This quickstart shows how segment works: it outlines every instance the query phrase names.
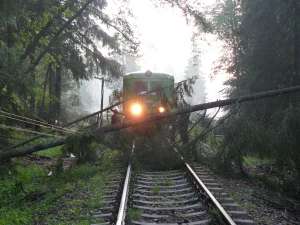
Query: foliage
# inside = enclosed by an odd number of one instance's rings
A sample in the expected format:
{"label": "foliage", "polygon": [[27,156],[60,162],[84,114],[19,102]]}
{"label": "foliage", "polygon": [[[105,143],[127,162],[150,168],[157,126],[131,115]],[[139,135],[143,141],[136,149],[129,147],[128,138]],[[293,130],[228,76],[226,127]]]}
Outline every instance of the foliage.
{"label": "foliage", "polygon": [[35,153],[40,156],[51,157],[51,158],[55,157],[59,157],[63,155],[62,148],[61,146],[57,146],[57,147],[50,148],[46,150]]}
{"label": "foliage", "polygon": [[[1,108],[6,111],[31,117],[45,120],[52,123],[63,119],[61,102],[62,92],[78,88],[73,85],[81,80],[89,79],[97,75],[101,75],[112,81],[119,78],[123,72],[121,66],[117,61],[117,56],[125,52],[126,54],[133,53],[137,46],[132,30],[126,18],[129,13],[127,9],[126,1],[120,1],[124,4],[119,6],[115,5],[115,9],[118,13],[110,13],[107,9],[110,3],[104,0],[69,0],[65,1],[59,0],[36,1],[32,0],[23,1],[13,0],[5,0],[0,2],[0,96]],[[18,124],[15,122],[0,119],[3,123]],[[63,84],[72,83],[68,88]],[[34,125],[31,129],[38,129]]]}
{"label": "foliage", "polygon": [[121,154],[119,150],[107,149],[106,149],[101,156],[100,162],[99,163],[102,170],[107,171],[108,171],[114,167],[116,162],[120,160],[121,160]]}
{"label": "foliage", "polygon": [[96,159],[97,161],[97,154],[98,146],[95,140],[95,137],[88,132],[83,132],[85,133],[81,133],[75,134],[69,137],[68,138],[65,145],[64,146],[64,151],[67,153],[71,153],[75,155],[78,159],[79,162],[95,162]]}
{"label": "foliage", "polygon": [[160,7],[166,5],[176,8],[177,8],[182,11],[183,15],[186,16],[186,17],[188,21],[192,21],[197,29],[198,27],[201,32],[203,31],[207,32],[211,31],[211,25],[203,10],[199,10],[201,9],[201,2],[192,0],[187,0],[183,1],[177,0],[176,1],[172,0],[151,0],[157,5]]}
{"label": "foliage", "polygon": [[[299,68],[300,56],[300,21],[299,16],[300,8],[299,1],[295,0],[284,1],[276,0],[247,0],[243,1],[229,0],[223,0],[217,7],[214,22],[216,32],[225,42],[225,54],[220,67],[225,68],[232,76],[228,83],[229,87],[228,92],[230,98],[266,90],[300,85],[300,72]],[[276,177],[282,184],[289,173],[294,180],[294,188],[299,187],[300,167],[300,154],[298,150],[299,141],[296,137],[299,133],[300,121],[298,116],[300,108],[299,101],[299,93],[294,95],[247,103],[239,106],[239,112],[229,119],[223,127],[224,142],[219,155],[224,164],[224,168],[233,168],[243,171],[245,156],[252,156],[274,160],[277,171]],[[227,107],[229,115],[235,111],[236,107]],[[300,191],[294,190],[295,193]]]}
{"label": "foliage", "polygon": [[142,210],[138,209],[129,208],[128,211],[128,217],[130,221],[136,221],[140,219],[141,218]]}
{"label": "foliage", "polygon": [[91,219],[86,216],[91,209],[97,208],[102,201],[102,189],[106,176],[109,172],[101,168],[94,165],[82,164],[56,176],[47,176],[46,167],[33,164],[25,164],[20,161],[15,164],[1,168],[0,183],[0,224],[11,225],[29,225],[37,223],[54,224],[88,224],[92,223]]}
{"label": "foliage", "polygon": [[[157,130],[152,134],[148,136],[141,136],[137,138],[135,144],[136,148],[134,156],[134,160],[138,161],[144,168],[148,168],[154,170],[168,170],[180,167],[182,164],[181,160],[175,152],[173,148],[170,144],[168,139],[169,139],[171,134],[168,129],[160,129],[162,130]],[[168,128],[168,126],[165,127]]]}

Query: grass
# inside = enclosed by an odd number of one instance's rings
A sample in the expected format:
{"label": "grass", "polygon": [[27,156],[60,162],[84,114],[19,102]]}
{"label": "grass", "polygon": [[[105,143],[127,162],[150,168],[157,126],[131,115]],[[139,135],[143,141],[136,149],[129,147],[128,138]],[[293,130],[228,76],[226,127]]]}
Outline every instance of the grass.
{"label": "grass", "polygon": [[160,191],[160,187],[159,186],[155,186],[152,188],[152,192],[155,194],[159,194]]}
{"label": "grass", "polygon": [[163,184],[166,186],[170,186],[174,185],[174,181],[170,179],[165,179],[167,180],[164,180]]}
{"label": "grass", "polygon": [[211,220],[210,219],[209,225],[224,224],[224,223],[220,215],[219,211],[213,208],[209,208],[208,212],[210,216]]}
{"label": "grass", "polygon": [[272,164],[273,162],[272,160],[268,159],[261,159],[257,157],[251,156],[246,156],[242,159],[244,159],[244,162],[245,166],[256,167],[254,166],[265,165]]}
{"label": "grass", "polygon": [[59,157],[63,155],[62,146],[55,146],[57,147],[50,148],[46,150],[42,151],[36,153],[36,155],[42,156],[54,158],[52,157]]}
{"label": "grass", "polygon": [[[85,191],[88,187],[92,193],[93,188],[100,187],[103,179],[97,179],[96,183],[91,178],[97,176],[102,178],[101,174],[97,174],[97,168],[92,166],[88,168],[86,165],[80,166],[62,175],[55,177],[47,177],[46,172],[41,166],[31,165],[23,166],[19,165],[14,168],[13,176],[2,177],[1,181],[0,190],[1,203],[0,204],[0,225],[34,224],[41,221],[47,221],[46,224],[55,224],[60,221],[70,220],[70,219],[81,222],[81,208],[84,208],[88,199],[93,197],[88,195],[84,196],[76,195],[79,190]],[[62,206],[66,206],[64,211],[58,210]],[[55,223],[50,222],[55,220]]]}
{"label": "grass", "polygon": [[142,214],[142,210],[133,208],[129,208],[128,211],[128,217],[130,221],[138,220],[140,219]]}
{"label": "grass", "polygon": [[[68,171],[52,176],[48,176],[46,167],[25,161],[20,160],[13,162],[14,164],[0,168],[0,225],[29,225],[36,224],[59,225],[87,225],[94,222],[88,217],[90,210],[101,207],[102,197],[102,191],[106,177],[110,170],[112,164],[107,162],[115,157],[115,153],[107,153],[110,155],[103,157],[107,163],[98,165],[84,164],[76,166]],[[54,157],[59,153],[60,149],[54,147],[46,153]]]}

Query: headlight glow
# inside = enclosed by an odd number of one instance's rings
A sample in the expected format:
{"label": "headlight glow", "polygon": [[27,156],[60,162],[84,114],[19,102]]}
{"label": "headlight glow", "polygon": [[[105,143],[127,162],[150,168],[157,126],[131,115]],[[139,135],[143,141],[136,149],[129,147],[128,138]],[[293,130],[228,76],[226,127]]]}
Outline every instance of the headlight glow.
{"label": "headlight glow", "polygon": [[142,110],[142,105],[138,103],[133,103],[130,107],[130,111],[133,116],[139,116],[142,114],[143,108]]}
{"label": "headlight glow", "polygon": [[158,108],[159,113],[164,113],[165,112],[165,108],[161,106],[159,107]]}

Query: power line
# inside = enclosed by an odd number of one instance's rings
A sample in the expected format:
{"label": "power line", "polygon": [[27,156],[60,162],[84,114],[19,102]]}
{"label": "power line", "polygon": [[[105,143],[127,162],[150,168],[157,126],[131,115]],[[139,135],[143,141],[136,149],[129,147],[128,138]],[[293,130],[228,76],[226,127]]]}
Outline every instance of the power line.
{"label": "power line", "polygon": [[71,132],[67,132],[60,130],[58,130],[49,126],[46,126],[39,124],[27,121],[20,119],[15,118],[10,116],[5,115],[1,115],[0,113],[0,117],[2,117],[17,121],[32,125],[46,128],[51,129],[53,130],[62,132],[70,134],[69,133]]}
{"label": "power line", "polygon": [[[135,122],[130,121],[123,124],[119,124],[111,126],[100,128],[93,130],[93,135],[102,137],[103,134],[109,132],[118,131],[129,127],[142,125],[148,122],[153,122],[176,116],[179,116],[183,114],[199,111],[212,108],[228,106],[229,105],[235,104],[268,98],[300,92],[300,84],[299,86],[295,86],[287,88],[282,89],[272,90],[257,93],[252,95],[248,95],[236,98],[222,100],[201,104],[196,105],[185,108],[187,109],[178,110],[174,112],[168,113],[165,115],[159,115],[144,119],[143,121]],[[0,152],[0,160],[5,160],[14,157],[32,153],[46,149],[50,147],[53,147],[65,144],[66,140],[65,138],[60,138],[62,139],[56,140],[46,144],[42,144],[21,149],[17,149],[13,151]]]}
{"label": "power line", "polygon": [[168,113],[164,114],[161,114],[145,118],[143,121],[133,122],[135,121],[129,121],[122,124],[118,124],[113,126],[109,126],[101,128],[96,129],[96,133],[100,133],[98,134],[109,132],[125,129],[129,127],[141,125],[147,123],[161,120],[182,115],[188,113],[209,109],[211,108],[222,107],[230,105],[237,104],[268,98],[300,92],[300,85],[287,88],[272,90],[261,92],[255,94],[232,98],[205,103],[191,106],[187,106],[183,109]]}
{"label": "power line", "polygon": [[45,125],[33,122],[28,121],[21,119],[20,119],[10,116],[3,114],[5,115],[1,114],[3,115],[0,114],[0,117],[2,117],[13,120],[28,124],[36,126],[42,127],[53,130],[60,132],[66,133],[70,134],[71,133],[75,133],[72,131],[63,130],[50,126],[52,125]]}
{"label": "power line", "polygon": [[63,130],[72,132],[72,130],[69,130],[60,126],[55,125],[39,120],[23,116],[15,114],[1,110],[0,109],[0,113],[2,113],[12,116],[23,119],[38,123],[45,125],[45,126],[49,126],[49,127]]}
{"label": "power line", "polygon": [[22,128],[6,125],[0,124],[0,127],[4,129],[11,129],[22,132],[34,134],[37,134],[45,136],[54,137],[60,137],[62,136],[56,135],[55,135],[47,133],[35,131],[33,131],[29,129]]}

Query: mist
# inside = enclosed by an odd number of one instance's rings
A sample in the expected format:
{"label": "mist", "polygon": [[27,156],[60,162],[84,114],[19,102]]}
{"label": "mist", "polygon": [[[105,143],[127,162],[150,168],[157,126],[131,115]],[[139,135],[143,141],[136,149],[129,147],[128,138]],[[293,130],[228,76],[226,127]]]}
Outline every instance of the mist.
{"label": "mist", "polygon": [[[123,65],[126,73],[138,71],[148,71],[166,73],[174,76],[176,82],[195,76],[199,78],[195,81],[193,96],[189,100],[189,104],[198,104],[223,98],[222,90],[226,87],[222,84],[228,79],[228,75],[223,71],[216,72],[215,67],[223,51],[223,42],[217,39],[216,35],[201,33],[201,36],[194,34],[198,32],[192,24],[188,22],[186,18],[179,9],[168,7],[157,8],[149,0],[131,0],[131,6],[135,21],[136,32],[140,41],[140,46],[139,57],[123,56],[121,62]],[[83,112],[91,113],[100,109],[101,81],[96,79],[82,82],[79,90],[80,94],[80,106]],[[104,107],[109,105],[109,97],[113,90],[106,86],[104,94]],[[215,3],[215,1],[209,1],[204,7],[211,8]]]}

